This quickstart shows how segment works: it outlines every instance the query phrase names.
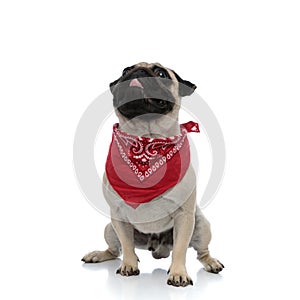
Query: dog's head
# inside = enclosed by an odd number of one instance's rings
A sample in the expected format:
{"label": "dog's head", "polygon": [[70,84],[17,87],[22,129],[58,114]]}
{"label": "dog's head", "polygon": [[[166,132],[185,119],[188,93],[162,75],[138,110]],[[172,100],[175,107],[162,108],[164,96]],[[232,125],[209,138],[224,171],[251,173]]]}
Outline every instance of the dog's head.
{"label": "dog's head", "polygon": [[124,69],[120,78],[119,78],[110,84],[110,88],[113,95],[113,105],[117,112],[127,119],[130,120],[136,117],[141,117],[150,115],[158,117],[162,115],[166,115],[172,112],[176,106],[180,106],[180,101],[181,97],[187,96],[192,94],[196,88],[196,86],[190,82],[182,79],[179,75],[172,70],[164,67],[158,63],[148,63],[142,62]]}

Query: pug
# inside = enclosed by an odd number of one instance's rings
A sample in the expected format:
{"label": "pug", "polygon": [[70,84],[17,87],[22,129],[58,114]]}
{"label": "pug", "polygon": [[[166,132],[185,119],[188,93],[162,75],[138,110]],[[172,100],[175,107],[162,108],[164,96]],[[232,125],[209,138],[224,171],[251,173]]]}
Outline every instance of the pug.
{"label": "pug", "polygon": [[167,284],[183,287],[194,284],[186,269],[186,254],[188,247],[193,247],[197,252],[197,258],[204,266],[208,272],[219,273],[225,267],[220,261],[210,256],[208,246],[211,239],[210,225],[197,205],[196,198],[196,178],[194,170],[190,162],[190,150],[187,136],[189,132],[199,132],[198,124],[191,121],[184,124],[178,124],[178,118],[182,97],[191,95],[196,88],[194,84],[181,78],[176,72],[157,63],[148,63],[142,62],[124,69],[120,78],[110,84],[110,89],[113,95],[113,104],[119,123],[113,126],[112,140],[107,158],[102,188],[105,198],[110,207],[111,215],[111,222],[106,226],[104,234],[109,249],[102,251],[94,251],[84,256],[82,260],[86,263],[97,263],[118,258],[123,252],[123,260],[116,272],[123,276],[139,275],[138,264],[139,260],[135,252],[135,247],[151,251],[153,257],[157,259],[168,257],[172,250],[172,260],[168,273]]}

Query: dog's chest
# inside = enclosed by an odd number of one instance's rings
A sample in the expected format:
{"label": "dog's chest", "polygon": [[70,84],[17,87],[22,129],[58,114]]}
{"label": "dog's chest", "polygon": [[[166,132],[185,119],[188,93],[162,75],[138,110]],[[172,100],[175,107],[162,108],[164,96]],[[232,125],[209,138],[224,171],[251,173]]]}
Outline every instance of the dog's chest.
{"label": "dog's chest", "polygon": [[182,180],[174,187],[165,192],[164,194],[149,202],[140,205],[136,208],[129,206],[116,192],[109,183],[105,175],[103,179],[103,192],[107,202],[110,206],[112,218],[133,224],[136,229],[145,233],[155,233],[167,230],[173,227],[173,217],[175,212],[182,207],[182,206],[190,196],[195,187],[196,181],[195,174],[193,168],[190,166]]}

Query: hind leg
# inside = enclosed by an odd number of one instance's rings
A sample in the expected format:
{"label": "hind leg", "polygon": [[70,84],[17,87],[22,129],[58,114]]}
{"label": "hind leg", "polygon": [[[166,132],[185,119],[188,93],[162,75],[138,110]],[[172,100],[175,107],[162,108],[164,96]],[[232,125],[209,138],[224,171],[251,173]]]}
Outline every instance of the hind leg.
{"label": "hind leg", "polygon": [[225,267],[222,263],[216,259],[211,257],[208,248],[211,238],[211,232],[209,223],[197,206],[195,221],[195,226],[193,234],[191,239],[190,246],[194,248],[197,252],[197,256],[198,260],[202,263],[206,270],[207,271],[213,273],[219,273]]}
{"label": "hind leg", "polygon": [[104,236],[106,241],[108,245],[108,249],[104,251],[94,251],[89,253],[82,258],[82,262],[83,261],[87,263],[97,263],[109,260],[115,259],[121,255],[121,245],[119,240],[111,223],[109,223],[106,227],[104,232]]}

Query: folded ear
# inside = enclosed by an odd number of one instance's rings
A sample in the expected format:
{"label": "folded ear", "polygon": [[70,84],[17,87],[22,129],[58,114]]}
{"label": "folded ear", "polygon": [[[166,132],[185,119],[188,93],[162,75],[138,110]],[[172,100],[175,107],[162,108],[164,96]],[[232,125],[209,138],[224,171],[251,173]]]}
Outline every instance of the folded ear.
{"label": "folded ear", "polygon": [[174,74],[179,83],[179,95],[182,96],[182,97],[191,95],[197,87],[197,86],[189,81],[185,80],[182,79],[176,72],[172,70],[172,71]]}
{"label": "folded ear", "polygon": [[118,83],[121,77],[116,80],[110,83],[109,86],[112,93],[113,91],[114,86]]}

